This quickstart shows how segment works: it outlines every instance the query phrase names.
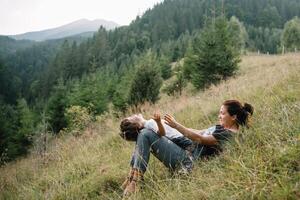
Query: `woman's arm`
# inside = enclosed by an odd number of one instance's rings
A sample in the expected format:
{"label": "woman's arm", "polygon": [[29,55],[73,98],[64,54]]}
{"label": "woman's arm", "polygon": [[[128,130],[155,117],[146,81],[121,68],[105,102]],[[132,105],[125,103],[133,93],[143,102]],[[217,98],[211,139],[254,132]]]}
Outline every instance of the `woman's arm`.
{"label": "woman's arm", "polygon": [[153,118],[157,124],[158,128],[158,134],[161,136],[165,136],[165,130],[162,124],[161,118],[159,113],[155,113],[153,117]]}
{"label": "woman's arm", "polygon": [[187,129],[196,133],[201,134],[205,131],[207,130],[205,129],[200,130],[189,128],[187,128]]}
{"label": "woman's arm", "polygon": [[216,145],[217,143],[217,141],[214,136],[210,135],[205,135],[199,134],[204,130],[199,130],[191,129],[187,128],[176,121],[172,116],[167,114],[164,118],[165,119],[167,124],[173,128],[178,130],[180,132],[185,136],[192,140],[205,145]]}

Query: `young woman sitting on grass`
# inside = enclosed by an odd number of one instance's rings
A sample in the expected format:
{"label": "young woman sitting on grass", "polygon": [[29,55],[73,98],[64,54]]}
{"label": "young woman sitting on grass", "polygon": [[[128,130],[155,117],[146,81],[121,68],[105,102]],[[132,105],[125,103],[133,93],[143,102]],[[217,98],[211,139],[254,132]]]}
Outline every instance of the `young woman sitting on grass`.
{"label": "young woman sitting on grass", "polygon": [[164,120],[161,120],[160,114],[155,113],[153,119],[145,120],[141,114],[136,114],[122,120],[120,127],[121,131],[120,135],[127,140],[136,141],[135,151],[134,152],[130,163],[131,167],[131,170],[128,177],[122,185],[125,195],[135,192],[139,181],[143,180],[143,175],[146,171],[150,155],[150,152],[161,161],[164,165],[172,170],[177,170],[181,173],[189,173],[192,169],[194,161],[200,158],[215,155],[222,151],[222,144],[234,136],[238,131],[240,126],[248,126],[249,117],[253,114],[253,107],[249,104],[245,103],[244,106],[237,100],[227,100],[221,106],[218,117],[219,119],[219,124],[203,130],[197,130],[185,127],[176,121],[172,116],[168,114],[164,116]]}

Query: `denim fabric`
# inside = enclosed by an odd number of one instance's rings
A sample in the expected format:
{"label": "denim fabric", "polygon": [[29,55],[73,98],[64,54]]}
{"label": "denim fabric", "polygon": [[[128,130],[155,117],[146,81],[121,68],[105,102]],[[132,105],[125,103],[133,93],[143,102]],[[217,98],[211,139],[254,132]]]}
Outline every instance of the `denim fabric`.
{"label": "denim fabric", "polygon": [[180,147],[185,150],[190,150],[191,146],[193,145],[193,141],[187,138],[187,137],[182,136],[180,137],[173,138],[171,139],[170,137],[170,140]]}
{"label": "denim fabric", "polygon": [[150,156],[150,152],[156,157],[167,167],[173,170],[180,167],[186,168],[189,172],[192,168],[193,163],[191,159],[189,153],[174,143],[169,139],[165,137],[161,137],[151,130],[149,129],[142,129],[139,134],[137,140],[135,150],[131,162],[131,166],[140,170],[144,173],[146,171]]}

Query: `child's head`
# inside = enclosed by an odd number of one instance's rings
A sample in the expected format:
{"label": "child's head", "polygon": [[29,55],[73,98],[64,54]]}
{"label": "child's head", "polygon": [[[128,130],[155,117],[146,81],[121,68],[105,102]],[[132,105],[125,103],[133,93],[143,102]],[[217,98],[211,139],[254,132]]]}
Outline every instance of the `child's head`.
{"label": "child's head", "polygon": [[143,123],[144,119],[142,115],[140,114],[135,114],[131,116],[126,118],[121,121],[120,128],[121,132],[120,135],[123,139],[131,141],[136,141],[138,133],[143,127]]}

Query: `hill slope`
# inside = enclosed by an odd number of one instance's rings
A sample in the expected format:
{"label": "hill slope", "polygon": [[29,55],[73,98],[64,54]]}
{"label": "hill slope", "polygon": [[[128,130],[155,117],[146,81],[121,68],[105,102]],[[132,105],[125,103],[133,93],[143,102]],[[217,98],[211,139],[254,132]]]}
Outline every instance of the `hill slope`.
{"label": "hill slope", "polygon": [[[300,92],[299,88],[300,72],[300,53],[281,56],[243,56],[240,73],[236,77],[192,96],[187,90],[184,95],[176,99],[164,96],[156,106],[145,105],[143,109],[145,115],[149,117],[156,108],[161,108],[162,113],[170,113],[175,114],[177,120],[189,127],[200,128],[208,127],[216,122],[216,117],[220,104],[226,99],[236,98],[254,104],[255,112],[253,119],[253,128],[241,131],[233,142],[222,155],[207,161],[198,162],[191,176],[187,177],[171,177],[166,169],[157,160],[152,158],[147,172],[145,176],[145,186],[143,191],[131,198],[136,199],[295,199],[299,198],[299,182],[300,150],[299,146],[300,124]],[[108,114],[89,127],[81,137],[68,136],[55,139],[47,147],[47,151],[43,154],[39,154],[38,145],[31,155],[26,158],[7,165],[0,169],[0,199],[121,199],[122,192],[119,187],[127,173],[129,166],[129,160],[134,144],[122,141],[117,134],[119,120]]]}
{"label": "hill slope", "polygon": [[80,19],[71,23],[55,28],[40,31],[30,32],[22,34],[10,36],[11,37],[18,40],[23,39],[39,41],[47,40],[52,39],[57,39],[88,32],[94,32],[96,31],[102,26],[108,30],[115,28],[118,26],[116,23],[109,21],[99,19],[95,20]]}
{"label": "hill slope", "polygon": [[7,36],[0,36],[0,57],[4,57],[10,54],[14,53],[19,49],[25,49],[34,45],[35,43],[35,42],[27,40],[21,40],[17,41]]}

